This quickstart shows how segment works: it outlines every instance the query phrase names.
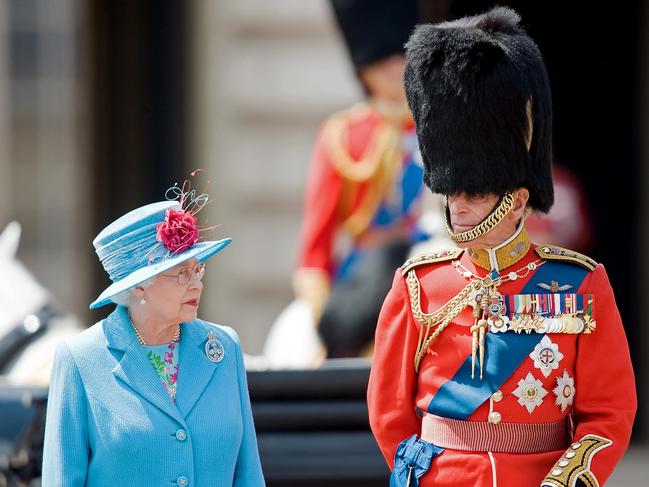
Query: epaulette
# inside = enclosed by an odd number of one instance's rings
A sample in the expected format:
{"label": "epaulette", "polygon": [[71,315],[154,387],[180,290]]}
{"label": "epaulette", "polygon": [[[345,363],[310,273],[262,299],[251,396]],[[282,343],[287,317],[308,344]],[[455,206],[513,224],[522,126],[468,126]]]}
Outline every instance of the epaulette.
{"label": "epaulette", "polygon": [[443,250],[427,253],[414,257],[405,262],[401,267],[402,274],[405,275],[412,269],[419,266],[424,265],[454,260],[458,258],[465,249],[446,249]]}
{"label": "epaulette", "polygon": [[556,246],[547,245],[543,245],[536,248],[537,253],[543,260],[550,260],[570,262],[581,266],[591,271],[595,270],[596,266],[598,265],[596,261],[585,255],[571,250]]}

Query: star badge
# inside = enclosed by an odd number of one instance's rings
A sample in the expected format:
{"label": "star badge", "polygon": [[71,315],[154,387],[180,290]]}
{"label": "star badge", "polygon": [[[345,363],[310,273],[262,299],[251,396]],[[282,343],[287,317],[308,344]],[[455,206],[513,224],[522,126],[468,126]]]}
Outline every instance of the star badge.
{"label": "star badge", "polygon": [[546,334],[539,343],[535,347],[529,356],[534,362],[534,366],[542,372],[543,376],[547,378],[553,370],[559,369],[559,362],[563,359],[563,355],[559,350],[558,345],[552,342]]}
{"label": "star badge", "polygon": [[564,368],[563,375],[556,378],[557,384],[553,391],[556,397],[555,404],[560,407],[562,412],[565,412],[566,408],[572,405],[575,393],[574,379],[568,375],[568,373]]}
{"label": "star badge", "polygon": [[548,393],[542,386],[542,382],[532,376],[531,372],[528,372],[527,376],[518,382],[518,387],[512,392],[518,399],[518,403],[526,408],[531,415],[534,409],[542,404],[544,398]]}

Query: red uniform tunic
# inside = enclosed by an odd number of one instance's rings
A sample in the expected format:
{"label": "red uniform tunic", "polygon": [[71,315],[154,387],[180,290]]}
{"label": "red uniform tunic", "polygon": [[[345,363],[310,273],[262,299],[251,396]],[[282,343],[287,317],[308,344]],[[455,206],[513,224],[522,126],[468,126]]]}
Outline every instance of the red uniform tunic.
{"label": "red uniform tunic", "polygon": [[[507,300],[523,293],[561,294],[565,293],[592,294],[594,299],[593,317],[597,326],[590,334],[548,333],[543,337],[544,352],[553,355],[548,361],[536,347],[523,355],[522,361],[488,392],[493,395],[477,405],[474,411],[454,417],[499,427],[488,419],[496,412],[501,423],[550,423],[571,416],[574,424],[573,448],[525,454],[446,449],[432,460],[429,469],[420,480],[420,486],[452,487],[539,486],[547,475],[547,486],[573,485],[577,476],[595,478],[602,486],[627,448],[636,409],[634,378],[624,331],[605,269],[601,264],[589,271],[578,266],[578,260],[542,260],[532,244],[514,264],[499,270],[501,276],[523,268],[532,261],[544,262],[534,271],[518,273],[517,279],[505,282],[497,289]],[[479,377],[462,377],[459,371],[471,354],[473,316],[470,308],[456,317],[429,347],[416,373],[414,364],[421,324],[412,316],[411,299],[405,275],[398,271],[382,308],[376,334],[374,355],[368,391],[368,402],[371,428],[388,465],[393,470],[397,446],[405,439],[422,431],[421,411],[440,413],[440,391],[447,388],[443,411],[453,417],[455,408],[460,412],[483,384]],[[417,266],[414,270],[421,286],[421,310],[429,313],[438,310],[466,286],[468,279],[448,260]],[[465,251],[458,259],[465,269],[480,277],[487,275]],[[575,287],[565,290],[566,275],[578,276]],[[487,350],[485,371],[499,363]],[[484,381],[491,381],[492,377],[487,373]],[[493,377],[500,372],[491,370]]]}

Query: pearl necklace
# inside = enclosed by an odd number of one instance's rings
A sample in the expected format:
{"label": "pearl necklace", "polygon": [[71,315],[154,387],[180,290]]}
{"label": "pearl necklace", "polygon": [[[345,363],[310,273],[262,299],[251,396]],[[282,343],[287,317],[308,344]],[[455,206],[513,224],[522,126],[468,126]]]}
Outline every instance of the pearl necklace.
{"label": "pearl necklace", "polygon": [[[135,333],[139,343],[143,346],[147,346],[146,342],[145,342],[137,328],[135,326],[132,320],[129,315],[129,320],[132,327]],[[180,324],[178,324],[175,332],[170,342],[171,343],[176,343],[180,341],[180,339],[181,329]]]}

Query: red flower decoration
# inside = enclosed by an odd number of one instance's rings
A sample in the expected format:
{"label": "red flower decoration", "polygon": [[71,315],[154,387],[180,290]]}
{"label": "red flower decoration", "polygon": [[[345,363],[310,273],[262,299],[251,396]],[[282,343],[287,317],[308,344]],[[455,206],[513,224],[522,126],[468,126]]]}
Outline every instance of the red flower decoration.
{"label": "red flower decoration", "polygon": [[170,210],[166,211],[165,217],[164,221],[156,226],[157,234],[157,240],[161,242],[170,252],[178,254],[182,253],[189,249],[197,242],[199,235],[199,230],[197,224],[197,219],[191,212]]}

